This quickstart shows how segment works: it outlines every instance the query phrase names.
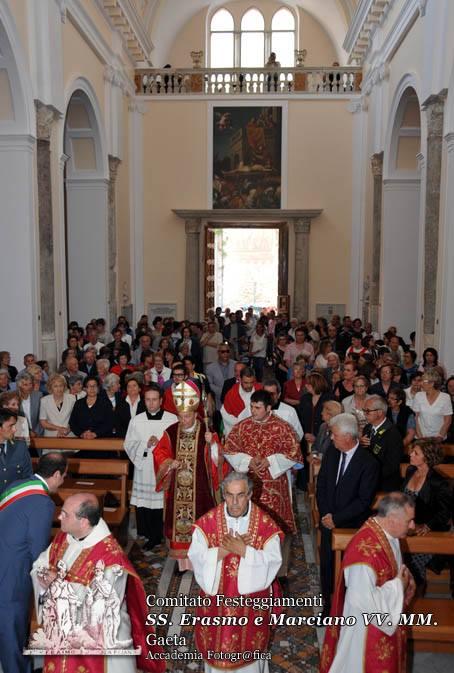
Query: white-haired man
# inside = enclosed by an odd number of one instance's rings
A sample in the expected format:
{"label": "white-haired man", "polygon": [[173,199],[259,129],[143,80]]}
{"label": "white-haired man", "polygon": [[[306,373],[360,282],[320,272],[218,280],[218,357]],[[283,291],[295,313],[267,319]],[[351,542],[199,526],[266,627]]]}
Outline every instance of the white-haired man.
{"label": "white-haired man", "polygon": [[245,595],[250,599],[267,600],[274,595],[280,595],[276,575],[281,565],[280,539],[284,535],[271,517],[251,501],[253,483],[245,473],[233,471],[222,481],[222,494],[225,501],[196,521],[188,554],[193,566],[195,577],[201,589],[201,596],[217,596],[218,592],[224,595],[218,607],[218,598],[210,600],[210,605],[199,609],[196,614],[204,617],[213,616],[245,618],[246,624],[242,626],[236,625],[202,626],[198,623],[195,628],[196,645],[205,660],[205,673],[216,673],[220,654],[226,655],[224,660],[234,651],[237,657],[235,668],[236,673],[268,673],[268,663],[265,657],[251,663],[246,657],[253,650],[257,648],[265,655],[270,635],[269,617],[256,621],[264,612],[257,607],[239,605],[232,608],[232,600]]}
{"label": "white-haired man", "polygon": [[376,458],[359,445],[359,432],[357,420],[352,414],[344,413],[331,418],[330,427],[334,446],[329,447],[324,457],[318,478],[316,495],[320,519],[321,542],[320,561],[321,586],[323,597],[325,614],[329,612],[333,580],[333,554],[331,548],[332,529],[336,527],[347,528],[359,528],[369,516],[371,505],[375,495],[379,478],[380,466]]}
{"label": "white-haired man", "polygon": [[[356,623],[352,626],[333,626],[327,629],[321,659],[320,673],[360,673],[364,670],[369,670],[368,664],[378,660],[380,670],[403,671],[405,667],[406,643],[404,627],[399,625],[401,614],[406,608],[414,595],[415,583],[410,571],[402,562],[399,540],[407,535],[408,531],[414,529],[414,503],[412,498],[401,492],[392,492],[383,497],[378,506],[377,516],[369,519],[353,537],[344,554],[340,576],[333,599],[332,614],[356,617]],[[375,619],[367,626],[364,621],[364,614],[381,613],[387,617],[381,624]]]}

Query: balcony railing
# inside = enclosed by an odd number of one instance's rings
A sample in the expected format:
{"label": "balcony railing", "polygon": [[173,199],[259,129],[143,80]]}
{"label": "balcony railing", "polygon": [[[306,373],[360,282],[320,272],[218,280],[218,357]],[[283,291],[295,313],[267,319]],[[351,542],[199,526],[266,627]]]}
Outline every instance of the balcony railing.
{"label": "balcony railing", "polygon": [[135,77],[136,91],[137,95],[167,97],[186,95],[204,95],[208,96],[229,95],[245,96],[259,94],[270,95],[317,94],[321,95],[334,94],[349,95],[353,93],[359,93],[361,89],[362,71],[360,67],[300,67],[298,68],[277,68],[199,69],[144,69],[136,70]]}

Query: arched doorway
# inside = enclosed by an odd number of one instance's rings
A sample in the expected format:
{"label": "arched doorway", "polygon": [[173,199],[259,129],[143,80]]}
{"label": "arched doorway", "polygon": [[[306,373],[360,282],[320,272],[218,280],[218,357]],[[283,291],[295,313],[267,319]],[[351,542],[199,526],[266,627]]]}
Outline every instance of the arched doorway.
{"label": "arched doorway", "polygon": [[108,317],[108,196],[107,155],[105,151],[100,116],[95,98],[88,85],[80,83],[84,88],[76,87],[70,98],[67,108],[64,136],[64,152],[68,158],[65,167],[65,222],[66,244],[67,310],[68,319],[84,324],[93,317]]}
{"label": "arched doorway", "polygon": [[388,152],[385,152],[383,191],[382,242],[381,259],[381,301],[380,330],[384,331],[391,325],[396,325],[403,337],[407,338],[417,325],[418,269],[420,194],[420,164],[421,128],[420,104],[415,89],[411,86],[406,86],[397,100],[391,120],[392,125]]}

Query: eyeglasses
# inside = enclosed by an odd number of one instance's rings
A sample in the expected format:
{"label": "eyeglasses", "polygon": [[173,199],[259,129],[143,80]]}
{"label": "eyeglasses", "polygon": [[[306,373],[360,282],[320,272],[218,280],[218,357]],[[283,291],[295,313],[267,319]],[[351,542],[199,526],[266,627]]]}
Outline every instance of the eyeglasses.
{"label": "eyeglasses", "polygon": [[368,414],[376,411],[380,411],[382,410],[377,408],[373,409],[367,409],[363,408],[363,412],[366,414]]}

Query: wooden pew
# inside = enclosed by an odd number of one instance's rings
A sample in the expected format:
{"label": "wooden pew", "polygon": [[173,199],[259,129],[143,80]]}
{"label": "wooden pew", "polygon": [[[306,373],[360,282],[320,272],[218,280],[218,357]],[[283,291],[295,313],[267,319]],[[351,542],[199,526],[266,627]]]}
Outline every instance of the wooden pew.
{"label": "wooden pew", "polygon": [[81,450],[90,451],[119,451],[124,452],[123,446],[124,438],[102,438],[90,440],[77,438],[38,437],[30,439],[30,447],[39,450],[54,450],[77,451]]}
{"label": "wooden pew", "polygon": [[[68,476],[56,495],[55,499],[58,515],[62,500],[70,495],[81,492],[93,493],[103,500],[108,492],[113,494],[119,502],[119,506],[114,508],[104,506],[103,516],[109,526],[117,536],[124,533],[124,526],[127,522],[128,506],[127,498],[129,461],[121,459],[95,459],[71,457],[68,461]],[[34,467],[39,459],[32,457]]]}
{"label": "wooden pew", "polygon": [[[454,463],[442,463],[435,466],[434,469],[438,473],[445,478],[449,480],[454,480]],[[409,463],[400,463],[400,472],[402,477],[404,478],[406,473],[407,468],[409,467]]]}
{"label": "wooden pew", "polygon": [[[429,651],[454,653],[454,601],[436,598],[415,598],[407,610],[407,614],[424,615],[433,614],[433,619],[430,625],[413,624],[408,627],[408,636],[416,651]],[[433,532],[423,536],[412,536],[401,540],[401,548],[403,553],[421,553],[438,554],[454,556],[454,532],[438,533]],[[334,529],[332,537],[332,547],[335,557],[335,582],[337,583],[341,567],[342,555],[351,539],[356,531],[349,529]]]}

